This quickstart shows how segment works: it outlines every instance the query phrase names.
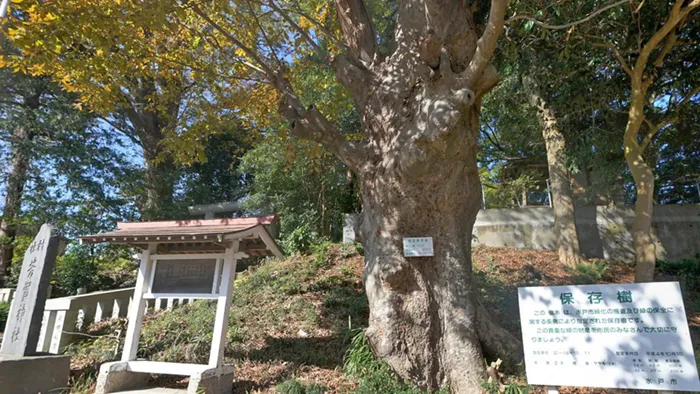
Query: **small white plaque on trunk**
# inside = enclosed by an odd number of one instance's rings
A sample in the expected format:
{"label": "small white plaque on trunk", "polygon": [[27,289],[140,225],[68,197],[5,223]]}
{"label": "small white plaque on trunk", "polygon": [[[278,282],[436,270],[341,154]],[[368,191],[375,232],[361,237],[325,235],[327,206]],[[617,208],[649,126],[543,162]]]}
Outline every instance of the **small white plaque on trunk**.
{"label": "small white plaque on trunk", "polygon": [[408,257],[434,256],[433,243],[433,237],[410,237],[408,238],[403,238],[403,244],[404,256]]}

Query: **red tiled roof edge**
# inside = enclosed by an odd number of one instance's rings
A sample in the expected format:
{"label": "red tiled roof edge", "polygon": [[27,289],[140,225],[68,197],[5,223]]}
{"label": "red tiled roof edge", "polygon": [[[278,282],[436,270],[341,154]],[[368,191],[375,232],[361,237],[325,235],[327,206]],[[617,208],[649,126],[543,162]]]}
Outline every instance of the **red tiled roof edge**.
{"label": "red tiled roof edge", "polygon": [[135,230],[148,228],[151,229],[162,228],[185,227],[218,226],[245,225],[253,226],[258,224],[267,225],[273,224],[278,220],[278,216],[274,215],[259,217],[237,218],[209,219],[198,219],[175,221],[132,222],[119,222],[117,225],[118,230]]}

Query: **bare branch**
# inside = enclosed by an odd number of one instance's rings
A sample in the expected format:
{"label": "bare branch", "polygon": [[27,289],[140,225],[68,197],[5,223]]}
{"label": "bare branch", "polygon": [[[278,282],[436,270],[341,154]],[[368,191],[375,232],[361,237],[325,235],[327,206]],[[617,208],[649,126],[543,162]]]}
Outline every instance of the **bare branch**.
{"label": "bare branch", "polygon": [[368,98],[367,91],[373,87],[373,82],[374,74],[362,64],[359,60],[341,53],[332,57],[331,64],[335,71],[338,81],[352,93],[352,97],[361,112],[364,107],[365,103]]}
{"label": "bare branch", "polygon": [[675,28],[668,36],[664,42],[664,44],[660,52],[656,58],[653,64],[655,68],[660,68],[663,64],[665,58],[675,45],[678,37]]}
{"label": "bare branch", "polygon": [[289,11],[300,16],[302,16],[308,20],[321,31],[325,33],[326,37],[333,41],[337,45],[340,47],[346,48],[347,44],[339,40],[338,39],[335,34],[320,22],[298,7],[298,3],[297,5],[295,1],[296,9],[289,10]]}
{"label": "bare branch", "polygon": [[107,117],[102,115],[101,119],[111,126],[116,130],[133,142],[136,145],[141,145],[141,141],[135,136],[134,135],[134,130],[126,130],[116,123],[112,121]]}
{"label": "bare branch", "polygon": [[363,0],[335,0],[336,12],[345,41],[351,50],[353,55],[359,59],[367,63],[372,63],[376,48],[375,36],[372,23]]}
{"label": "bare branch", "polygon": [[505,23],[509,23],[513,22],[517,20],[528,20],[541,27],[552,30],[556,30],[567,29],[574,26],[584,23],[592,19],[601,13],[618,6],[629,2],[629,0],[621,0],[617,2],[612,4],[611,4],[593,12],[587,16],[577,21],[561,25],[553,25],[542,22],[530,16],[524,15],[520,15],[514,16],[505,21]]}
{"label": "bare branch", "polygon": [[278,57],[277,58],[276,52],[272,43],[262,26],[259,19],[256,14],[250,1],[247,1],[248,6],[252,16],[266,44],[271,53],[272,57],[280,68],[282,67],[282,64]]}
{"label": "bare branch", "polygon": [[491,0],[490,15],[483,35],[479,38],[474,56],[471,61],[468,67],[463,73],[465,79],[469,86],[473,86],[476,79],[480,77],[482,72],[491,59],[496,46],[497,40],[503,30],[505,13],[506,12],[507,0]]}

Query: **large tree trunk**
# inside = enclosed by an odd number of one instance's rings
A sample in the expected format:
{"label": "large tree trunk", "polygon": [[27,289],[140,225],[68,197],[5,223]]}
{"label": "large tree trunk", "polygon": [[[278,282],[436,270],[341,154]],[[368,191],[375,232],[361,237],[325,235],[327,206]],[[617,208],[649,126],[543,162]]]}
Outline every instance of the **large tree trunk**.
{"label": "large tree trunk", "polygon": [[565,162],[565,139],[558,126],[556,116],[541,95],[535,81],[529,77],[524,77],[525,82],[528,86],[530,104],[537,109],[538,116],[546,146],[547,160],[553,201],[552,201],[555,222],[554,227],[557,238],[557,249],[560,263],[569,266],[574,266],[581,261],[579,243],[575,220],[575,209],[569,174]]}
{"label": "large tree trunk", "polygon": [[143,143],[143,148],[145,167],[146,196],[142,212],[142,220],[148,220],[171,219],[173,214],[172,208],[175,178],[175,167],[173,161],[170,157],[162,158],[161,149],[158,145],[161,140],[156,140],[154,144]]}
{"label": "large tree trunk", "polygon": [[[388,363],[401,378],[412,381],[425,390],[448,385],[456,393],[479,393],[486,374],[484,354],[522,360],[519,341],[491,321],[489,313],[479,305],[471,264],[471,232],[480,204],[481,189],[476,162],[476,145],[481,97],[498,82],[497,72],[489,62],[503,26],[506,1],[494,0],[486,27],[477,27],[471,6],[466,2],[403,1],[398,3],[395,52],[385,60],[376,58],[373,31],[362,0],[335,0],[341,28],[351,53],[337,55],[331,61],[339,80],[350,92],[364,128],[364,139],[360,142],[347,141],[315,107],[302,105],[288,81],[276,76],[271,77],[282,96],[280,111],[289,120],[294,135],[324,144],[350,166],[357,175],[362,192],[362,220],[360,234],[366,254],[365,282],[370,308],[370,318],[367,336],[377,355]],[[433,237],[435,255],[428,257],[403,257],[403,237]]]}
{"label": "large tree trunk", "polygon": [[152,220],[171,219],[178,213],[174,211],[173,202],[174,186],[178,176],[173,158],[170,154],[163,152],[162,144],[165,138],[165,131],[174,127],[178,113],[182,91],[177,89],[176,85],[167,85],[169,95],[161,96],[155,80],[144,78],[134,80],[134,86],[131,93],[131,99],[126,101],[135,103],[135,105],[128,105],[123,108],[123,116],[127,118],[131,124],[133,133],[138,139],[142,148],[145,165],[145,198],[141,207],[141,215],[143,220]]}
{"label": "large tree trunk", "polygon": [[11,140],[12,155],[10,165],[10,172],[7,179],[6,192],[2,217],[0,221],[0,282],[4,282],[9,273],[14,253],[14,243],[16,235],[16,221],[21,209],[21,204],[22,194],[26,181],[30,160],[29,144],[33,138],[33,135],[27,127],[19,127],[14,130]]}
{"label": "large tree trunk", "polygon": [[653,281],[656,261],[656,250],[651,234],[651,225],[653,210],[654,179],[652,170],[645,162],[643,156],[643,150],[638,141],[638,134],[644,120],[643,110],[644,106],[644,91],[639,87],[633,85],[628,121],[625,131],[624,140],[625,158],[635,183],[636,192],[635,215],[632,227],[633,244],[636,257],[635,282],[648,282]]}
{"label": "large tree trunk", "polygon": [[[434,389],[447,384],[457,393],[480,392],[480,384],[484,378],[484,352],[517,359],[521,353],[517,341],[493,323],[484,309],[479,307],[472,272],[470,238],[475,217],[480,205],[480,185],[475,163],[474,128],[461,129],[445,141],[446,149],[428,156],[415,165],[421,167],[418,172],[406,172],[391,165],[392,158],[388,156],[379,173],[364,177],[361,233],[366,255],[365,284],[370,306],[370,324],[367,335],[377,355],[388,363],[403,378],[412,381],[424,389]],[[402,237],[429,236],[433,237],[435,257],[403,257]],[[466,137],[461,143],[458,136]]]}

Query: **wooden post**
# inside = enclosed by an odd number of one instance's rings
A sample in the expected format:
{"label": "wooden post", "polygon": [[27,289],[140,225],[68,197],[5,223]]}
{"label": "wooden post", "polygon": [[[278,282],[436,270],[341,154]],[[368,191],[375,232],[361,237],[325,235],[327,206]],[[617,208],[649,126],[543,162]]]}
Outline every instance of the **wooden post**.
{"label": "wooden post", "polygon": [[239,240],[234,240],[232,246],[226,249],[223,262],[221,282],[219,289],[217,306],[211,350],[208,366],[214,368],[223,365],[224,350],[227,337],[229,315],[232,301],[232,297],[233,283],[235,278],[236,260],[234,255],[238,252],[239,244]]}
{"label": "wooden post", "polygon": [[133,298],[128,313],[128,325],[121,362],[136,360],[137,355],[138,345],[140,338],[142,321],[146,305],[143,295],[147,289],[150,270],[152,263],[150,256],[156,249],[157,244],[149,244],[148,248],[143,251],[141,255],[141,261],[137,277]]}

